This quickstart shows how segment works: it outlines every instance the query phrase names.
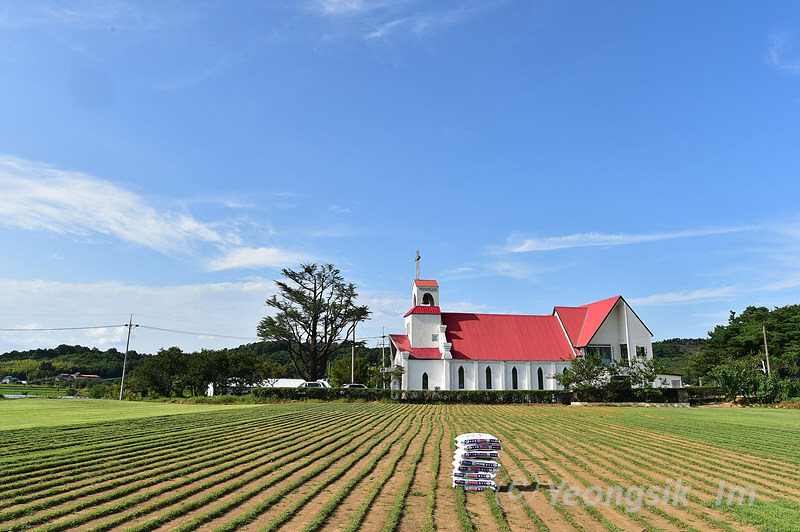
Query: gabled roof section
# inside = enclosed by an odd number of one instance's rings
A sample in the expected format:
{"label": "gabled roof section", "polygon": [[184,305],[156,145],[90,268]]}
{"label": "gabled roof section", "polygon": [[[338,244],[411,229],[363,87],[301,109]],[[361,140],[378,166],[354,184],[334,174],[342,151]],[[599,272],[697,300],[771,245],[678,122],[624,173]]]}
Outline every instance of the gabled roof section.
{"label": "gabled roof section", "polygon": [[622,297],[617,296],[578,307],[554,307],[554,315],[557,314],[574,346],[579,348],[588,345],[600,327]]}
{"label": "gabled roof section", "polygon": [[408,352],[412,358],[425,359],[436,359],[441,358],[441,351],[437,348],[412,348],[409,339],[407,335],[389,334],[390,341],[394,343],[398,350],[402,352]]}
{"label": "gabled roof section", "polygon": [[440,307],[436,306],[415,306],[404,315],[404,317],[413,314],[441,314]]}
{"label": "gabled roof section", "polygon": [[439,286],[436,280],[422,280],[416,279],[412,282],[418,286],[435,287]]}
{"label": "gabled roof section", "polygon": [[561,322],[572,344],[577,345],[577,341],[580,337],[581,330],[582,330],[588,313],[588,309],[581,307],[557,307],[554,308],[553,313]]}
{"label": "gabled roof section", "polygon": [[458,313],[442,313],[442,322],[447,326],[446,333],[447,340],[452,343],[451,353],[454,359],[541,361],[558,361],[574,358],[574,351],[556,316],[509,315]]}

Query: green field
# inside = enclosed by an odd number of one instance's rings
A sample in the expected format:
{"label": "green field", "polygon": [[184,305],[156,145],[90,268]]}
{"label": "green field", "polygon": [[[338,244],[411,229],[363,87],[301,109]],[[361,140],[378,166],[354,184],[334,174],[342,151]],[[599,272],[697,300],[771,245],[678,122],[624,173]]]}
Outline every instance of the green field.
{"label": "green field", "polygon": [[46,385],[3,384],[2,384],[0,386],[0,395],[18,395],[41,396],[47,396],[66,395],[65,391],[67,387],[58,387]]}
{"label": "green field", "polygon": [[[417,405],[370,403],[298,403],[254,406],[178,405],[110,401],[25,399],[0,401],[0,462],[4,481],[0,487],[0,530],[415,530],[800,530],[800,412],[795,410],[623,408],[499,405]],[[490,432],[503,439],[499,492],[463,492],[450,487],[455,434],[474,431]],[[683,498],[647,499],[677,485],[691,488]]]}

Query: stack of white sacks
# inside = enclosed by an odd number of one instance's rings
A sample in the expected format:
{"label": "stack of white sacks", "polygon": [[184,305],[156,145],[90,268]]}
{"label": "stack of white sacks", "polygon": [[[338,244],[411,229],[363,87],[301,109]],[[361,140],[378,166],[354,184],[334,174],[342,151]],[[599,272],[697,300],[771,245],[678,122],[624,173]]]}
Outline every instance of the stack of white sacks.
{"label": "stack of white sacks", "polygon": [[502,448],[499,440],[490,434],[482,433],[466,433],[456,437],[456,449],[454,453],[452,484],[454,488],[459,487],[469,491],[483,491],[489,489],[496,490],[495,476],[500,467],[499,459],[499,452]]}

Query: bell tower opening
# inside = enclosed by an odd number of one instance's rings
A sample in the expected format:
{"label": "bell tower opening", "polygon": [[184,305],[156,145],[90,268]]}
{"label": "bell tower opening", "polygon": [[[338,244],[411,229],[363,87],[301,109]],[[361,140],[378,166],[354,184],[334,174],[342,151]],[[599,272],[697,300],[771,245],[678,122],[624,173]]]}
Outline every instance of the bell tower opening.
{"label": "bell tower opening", "polygon": [[434,306],[434,301],[433,296],[429,293],[424,293],[422,299],[422,305],[425,306]]}

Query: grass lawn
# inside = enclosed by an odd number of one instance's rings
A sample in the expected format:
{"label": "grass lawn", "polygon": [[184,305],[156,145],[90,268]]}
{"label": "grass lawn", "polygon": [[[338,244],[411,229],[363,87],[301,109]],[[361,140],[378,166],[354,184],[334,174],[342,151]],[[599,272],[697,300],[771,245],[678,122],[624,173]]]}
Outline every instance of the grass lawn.
{"label": "grass lawn", "polygon": [[12,399],[0,401],[0,431],[25,428],[46,427],[114,421],[170,415],[216,411],[232,408],[247,408],[247,406],[209,405],[195,405],[141,402],[119,401],[103,399],[60,399],[31,398],[27,399]]}

